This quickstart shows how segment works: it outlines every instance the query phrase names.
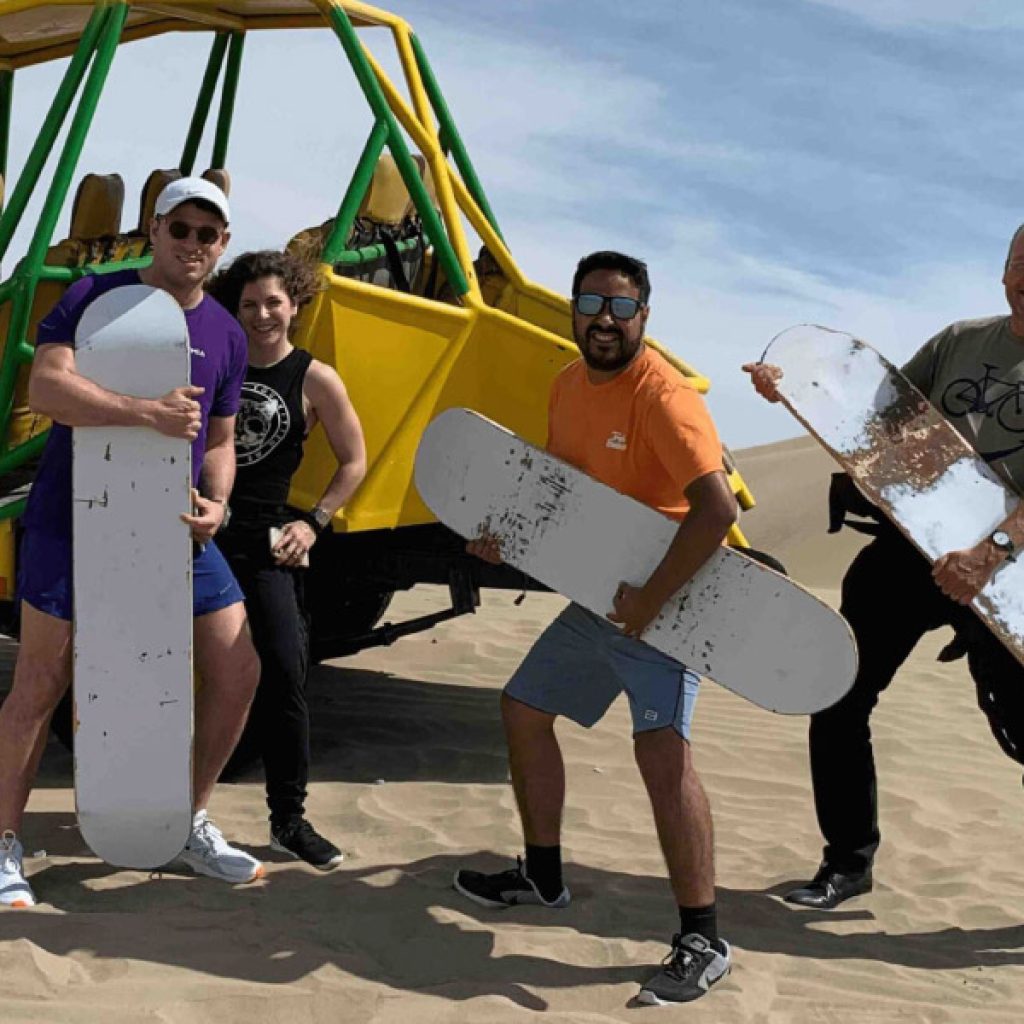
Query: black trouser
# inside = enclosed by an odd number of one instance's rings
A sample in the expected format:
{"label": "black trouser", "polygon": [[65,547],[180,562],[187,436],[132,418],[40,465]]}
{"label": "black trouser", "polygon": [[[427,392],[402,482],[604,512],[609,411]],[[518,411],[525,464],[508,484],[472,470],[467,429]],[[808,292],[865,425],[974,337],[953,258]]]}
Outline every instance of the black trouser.
{"label": "black trouser", "polygon": [[308,668],[308,627],[303,607],[301,570],[278,567],[270,555],[267,533],[258,536],[241,538],[227,535],[217,540],[242,589],[255,648],[261,660],[261,676],[250,714],[250,729],[255,736],[264,765],[271,825],[278,825],[303,815],[310,765],[308,705],[305,692]]}
{"label": "black trouser", "polygon": [[809,739],[814,796],[819,825],[826,842],[824,858],[833,868],[854,873],[869,868],[880,840],[877,816],[877,791],[869,719],[878,698],[925,632],[951,624],[966,652],[979,703],[1000,746],[1008,756],[1024,764],[1024,669],[970,610],[944,597],[932,580],[930,563],[899,535],[888,529],[858,554],[843,579],[841,610],[856,637],[861,664],[852,690],[833,707],[812,716]]}

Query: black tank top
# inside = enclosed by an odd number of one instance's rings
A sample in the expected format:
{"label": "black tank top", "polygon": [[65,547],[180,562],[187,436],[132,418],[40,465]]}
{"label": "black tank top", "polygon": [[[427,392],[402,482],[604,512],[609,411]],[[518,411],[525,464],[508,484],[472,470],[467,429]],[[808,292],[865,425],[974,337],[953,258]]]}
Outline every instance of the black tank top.
{"label": "black tank top", "polygon": [[287,504],[290,482],[301,462],[306,429],[302,398],[302,385],[312,358],[307,351],[296,349],[279,362],[269,367],[249,366],[243,384],[235,434],[236,462],[236,477],[230,500],[232,511],[231,530],[261,530],[291,519]]}

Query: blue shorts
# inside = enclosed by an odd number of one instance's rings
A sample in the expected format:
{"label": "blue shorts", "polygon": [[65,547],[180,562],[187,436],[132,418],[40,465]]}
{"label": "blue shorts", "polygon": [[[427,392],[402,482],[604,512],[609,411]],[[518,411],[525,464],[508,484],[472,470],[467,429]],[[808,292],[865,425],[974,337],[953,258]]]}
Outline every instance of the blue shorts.
{"label": "blue shorts", "polygon": [[[22,537],[19,560],[16,599],[25,601],[42,612],[69,622],[73,617],[73,590],[72,545],[70,540],[27,529]],[[196,548],[193,560],[193,616],[199,617],[243,601],[243,594],[226,561],[214,543],[208,542],[202,550]]]}
{"label": "blue shorts", "polygon": [[699,687],[699,676],[680,663],[639,640],[624,636],[617,626],[574,603],[569,605],[538,639],[505,688],[506,695],[545,713],[564,716],[588,728],[600,720],[617,696],[625,690],[629,701],[635,734],[671,726],[685,739],[689,740],[690,726]]}

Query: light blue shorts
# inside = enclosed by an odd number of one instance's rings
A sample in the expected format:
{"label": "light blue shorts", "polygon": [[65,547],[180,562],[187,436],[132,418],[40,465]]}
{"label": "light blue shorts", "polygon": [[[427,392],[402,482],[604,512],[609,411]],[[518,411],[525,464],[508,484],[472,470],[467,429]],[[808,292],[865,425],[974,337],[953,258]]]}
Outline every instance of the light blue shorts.
{"label": "light blue shorts", "polygon": [[617,626],[574,603],[569,605],[542,633],[505,688],[506,695],[545,713],[564,716],[587,728],[599,721],[619,694],[625,691],[629,701],[635,734],[671,726],[687,741],[699,686],[699,676],[680,663],[639,640],[623,636]]}

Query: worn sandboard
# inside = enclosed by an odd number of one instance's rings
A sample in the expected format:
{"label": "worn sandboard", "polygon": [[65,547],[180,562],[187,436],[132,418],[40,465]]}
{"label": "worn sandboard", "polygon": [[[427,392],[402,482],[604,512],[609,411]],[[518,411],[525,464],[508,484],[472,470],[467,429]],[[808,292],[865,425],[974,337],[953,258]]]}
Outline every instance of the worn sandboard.
{"label": "worn sandboard", "polygon": [[[678,528],[678,523],[593,479],[468,409],[451,409],[439,415],[425,431],[414,465],[419,494],[441,521],[468,540],[488,531],[499,539],[505,561],[601,616],[612,610],[614,593],[620,581],[642,585],[660,562]],[[645,642],[762,707],[785,714],[809,714],[832,705],[846,693],[855,678],[857,657],[849,626],[833,610],[786,577],[732,549],[722,547],[664,609],[643,637]]]}
{"label": "worn sandboard", "polygon": [[[787,408],[835,458],[866,497],[879,508],[920,551],[932,561],[953,550],[969,548],[991,534],[1020,500],[910,381],[872,347],[850,335],[810,324],[789,329],[773,339],[762,360],[780,367],[783,373],[778,389]],[[971,606],[1014,655],[1024,664],[1024,561],[1004,562]]]}
{"label": "worn sandboard", "polygon": [[[179,516],[190,511],[191,453],[188,440],[168,438],[149,428],[78,428],[73,433],[75,783],[79,825],[86,842],[100,858],[119,867],[150,868],[163,865],[179,854],[189,836],[192,817],[192,605],[190,532]],[[189,340],[183,310],[166,291],[133,284],[104,293],[87,307],[76,332],[76,371],[114,392],[155,398],[189,382]]]}

